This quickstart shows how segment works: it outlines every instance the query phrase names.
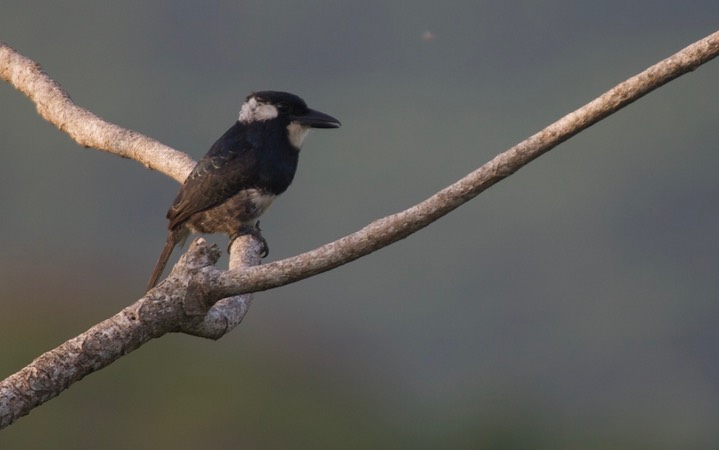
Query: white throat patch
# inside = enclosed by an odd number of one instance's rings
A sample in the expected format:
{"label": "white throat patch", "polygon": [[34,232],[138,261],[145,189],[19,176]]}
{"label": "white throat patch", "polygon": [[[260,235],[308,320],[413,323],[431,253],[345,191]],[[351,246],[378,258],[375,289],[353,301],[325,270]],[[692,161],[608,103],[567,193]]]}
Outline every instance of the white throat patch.
{"label": "white throat patch", "polygon": [[248,123],[273,119],[278,116],[278,111],[274,105],[258,102],[256,98],[252,97],[242,105],[239,117],[239,122]]}
{"label": "white throat patch", "polygon": [[300,149],[305,139],[309,133],[311,129],[310,127],[302,125],[296,122],[292,122],[287,126],[288,134],[288,138],[291,144],[298,149]]}

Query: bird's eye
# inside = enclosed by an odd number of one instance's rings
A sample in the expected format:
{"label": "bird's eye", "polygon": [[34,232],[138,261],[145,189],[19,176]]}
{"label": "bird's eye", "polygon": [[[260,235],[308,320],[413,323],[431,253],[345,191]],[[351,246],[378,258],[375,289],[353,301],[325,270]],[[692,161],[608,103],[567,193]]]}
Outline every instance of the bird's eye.
{"label": "bird's eye", "polygon": [[289,106],[287,103],[281,102],[276,105],[276,107],[279,111],[284,113],[289,111]]}

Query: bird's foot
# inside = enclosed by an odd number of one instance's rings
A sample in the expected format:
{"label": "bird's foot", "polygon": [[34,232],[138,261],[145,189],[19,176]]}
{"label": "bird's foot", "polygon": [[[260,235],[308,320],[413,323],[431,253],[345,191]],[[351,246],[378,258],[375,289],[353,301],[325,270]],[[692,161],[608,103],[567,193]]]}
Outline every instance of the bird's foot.
{"label": "bird's foot", "polygon": [[259,225],[259,220],[254,226],[250,225],[243,226],[238,230],[236,234],[231,237],[230,242],[227,249],[229,254],[232,244],[237,237],[244,235],[250,235],[254,237],[259,240],[262,245],[262,249],[260,253],[260,257],[263,258],[267,257],[269,253],[269,246],[266,240],[262,234]]}

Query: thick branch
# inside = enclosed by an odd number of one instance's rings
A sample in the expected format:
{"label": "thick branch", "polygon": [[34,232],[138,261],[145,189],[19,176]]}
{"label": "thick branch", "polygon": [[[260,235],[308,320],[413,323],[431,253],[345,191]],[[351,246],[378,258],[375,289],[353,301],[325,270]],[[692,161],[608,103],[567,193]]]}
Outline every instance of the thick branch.
{"label": "thick branch", "polygon": [[[176,331],[214,339],[221,337],[239,323],[247,312],[252,299],[251,294],[223,299],[212,307],[203,302],[206,296],[202,292],[202,278],[195,275],[214,265],[220,257],[220,251],[216,246],[207,244],[200,238],[193,243],[163,284],[132,305],[124,309],[114,316],[99,323],[80,335],[45,353],[21,370],[0,382],[0,429],[6,427],[38,406],[60,394],[64,390],[87,375],[103,368],[152,339]],[[256,264],[262,244],[255,237],[248,236],[237,239],[233,244],[237,255],[244,254],[250,256],[234,260],[231,265],[238,268],[244,264]]]}

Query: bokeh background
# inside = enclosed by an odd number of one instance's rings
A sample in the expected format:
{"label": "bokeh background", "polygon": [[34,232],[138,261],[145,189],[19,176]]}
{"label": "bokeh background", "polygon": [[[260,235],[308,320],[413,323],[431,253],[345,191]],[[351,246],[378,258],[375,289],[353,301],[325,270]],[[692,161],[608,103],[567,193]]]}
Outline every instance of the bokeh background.
{"label": "bokeh background", "polygon": [[[0,433],[0,449],[450,448],[655,449],[719,448],[719,132],[719,60],[662,88],[564,144],[426,230],[352,264],[296,284],[259,294],[243,324],[217,343],[177,334],[158,339],[78,384]],[[278,89],[299,93],[311,106],[340,118],[341,130],[315,132],[306,142],[295,183],[261,221],[275,260],[295,255],[356,230],[375,219],[411,206],[619,82],[717,29],[717,1],[424,1],[212,1],[36,2],[5,0],[0,8],[0,38],[44,67],[78,103],[110,121],[144,133],[197,158],[233,123],[243,97],[251,90]],[[165,212],[178,187],[175,182],[132,161],[80,147],[37,115],[31,102],[6,84],[0,84],[0,236],[0,377],[10,375],[36,357],[135,301],[140,295],[165,238]]]}

